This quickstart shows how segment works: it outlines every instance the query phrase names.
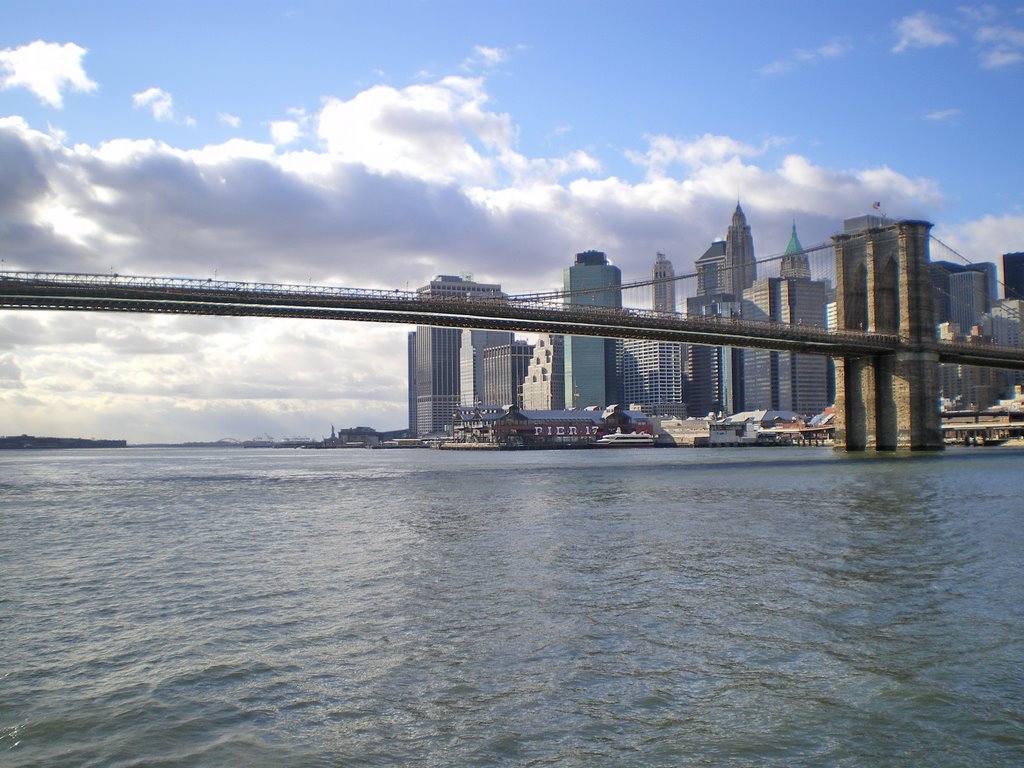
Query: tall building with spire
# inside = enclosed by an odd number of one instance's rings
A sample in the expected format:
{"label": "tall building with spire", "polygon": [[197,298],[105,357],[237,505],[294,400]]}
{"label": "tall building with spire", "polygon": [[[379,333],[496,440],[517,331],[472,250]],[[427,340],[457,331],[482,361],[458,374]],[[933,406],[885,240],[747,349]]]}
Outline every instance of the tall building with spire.
{"label": "tall building with spire", "polygon": [[738,201],[726,237],[726,279],[727,291],[738,300],[743,290],[750,287],[756,278],[756,266],[751,229]]}
{"label": "tall building with spire", "polygon": [[[752,233],[738,201],[724,241],[715,241],[695,263],[698,281],[697,296],[687,299],[687,315],[740,316],[743,291],[757,279]],[[744,374],[743,357],[745,351],[737,348],[687,345],[685,396],[689,413],[700,415],[713,412],[732,413],[743,409]]]}

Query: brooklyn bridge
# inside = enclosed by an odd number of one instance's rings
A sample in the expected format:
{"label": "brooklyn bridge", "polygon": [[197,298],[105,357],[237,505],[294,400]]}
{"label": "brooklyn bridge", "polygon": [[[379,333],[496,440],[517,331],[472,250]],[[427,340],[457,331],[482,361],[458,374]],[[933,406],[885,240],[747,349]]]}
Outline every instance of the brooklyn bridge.
{"label": "brooklyn bridge", "polygon": [[[828,356],[836,361],[837,447],[852,450],[927,450],[943,448],[939,418],[938,363],[944,363],[1024,370],[1024,349],[996,345],[941,341],[935,335],[932,288],[928,273],[930,223],[902,221],[854,235],[837,235],[826,249],[833,264],[838,319],[835,328],[728,317],[700,316],[573,303],[564,292],[484,297],[438,297],[407,291],[184,278],[17,271],[0,271],[0,309],[86,311],[318,319],[634,339],[771,350]],[[649,288],[653,280],[622,286],[622,290]]]}

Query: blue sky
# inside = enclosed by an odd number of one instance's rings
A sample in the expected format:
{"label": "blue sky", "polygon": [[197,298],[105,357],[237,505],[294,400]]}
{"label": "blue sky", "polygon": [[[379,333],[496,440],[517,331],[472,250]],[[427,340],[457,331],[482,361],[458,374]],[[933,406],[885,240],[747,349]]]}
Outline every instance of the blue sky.
{"label": "blue sky", "polygon": [[[684,270],[725,227],[739,196],[761,257],[782,252],[795,219],[804,245],[825,242],[846,217],[866,213],[877,199],[890,215],[932,220],[937,235],[977,262],[1024,248],[1021,132],[1024,77],[1024,3],[379,2],[17,3],[5,8],[0,43],[0,246],[5,268],[187,275],[393,287],[418,286],[437,273],[469,272],[517,291],[552,289],[576,250],[606,250],[630,281],[645,277],[658,249]],[[92,434],[142,440],[323,432],[330,422],[394,428],[405,424],[404,329],[366,326],[10,313],[0,316],[0,433]]]}

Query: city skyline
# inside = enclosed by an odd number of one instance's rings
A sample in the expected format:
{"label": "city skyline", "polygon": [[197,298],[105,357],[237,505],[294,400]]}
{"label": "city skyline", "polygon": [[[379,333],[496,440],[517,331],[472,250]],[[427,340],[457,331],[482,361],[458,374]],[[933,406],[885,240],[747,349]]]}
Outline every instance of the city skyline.
{"label": "city skyline", "polygon": [[[976,262],[1022,250],[1024,219],[1018,191],[1020,105],[1004,96],[1021,82],[1024,17],[1013,5],[870,3],[800,12],[740,3],[738,12],[644,3],[631,7],[521,4],[480,9],[458,3],[321,6],[307,3],[258,10],[181,4],[173,12],[107,3],[109,13],[46,2],[9,8],[0,38],[0,160],[7,172],[0,193],[0,249],[5,268],[178,275],[413,289],[438,275],[470,272],[511,292],[556,288],[574,253],[599,249],[630,279],[639,279],[660,250],[685,274],[713,239],[722,237],[740,199],[762,256],[782,253],[794,220],[806,244],[825,242],[845,218],[873,211],[933,221],[936,235]],[[329,422],[399,428],[406,422],[406,329],[335,323],[7,312],[0,314],[0,431],[146,440],[307,433]]]}

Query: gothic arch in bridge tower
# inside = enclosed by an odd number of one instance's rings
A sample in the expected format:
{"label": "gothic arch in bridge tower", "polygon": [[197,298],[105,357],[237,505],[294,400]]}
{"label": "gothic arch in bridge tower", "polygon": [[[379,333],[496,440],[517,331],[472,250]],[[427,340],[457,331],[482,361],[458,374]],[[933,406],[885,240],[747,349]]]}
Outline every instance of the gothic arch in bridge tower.
{"label": "gothic arch in bridge tower", "polygon": [[898,272],[896,259],[891,255],[886,256],[879,272],[879,277],[875,294],[875,318],[873,330],[884,332],[899,332],[899,309]]}
{"label": "gothic arch in bridge tower", "polygon": [[930,222],[900,221],[885,226],[834,236],[837,282],[837,320],[839,329],[899,335],[902,344],[899,352],[872,356],[841,357],[836,360],[836,448],[848,450],[941,450],[942,446],[938,391],[938,362],[931,283],[928,270]]}

